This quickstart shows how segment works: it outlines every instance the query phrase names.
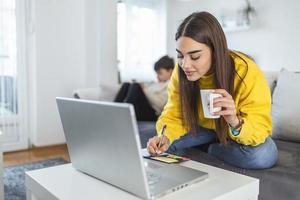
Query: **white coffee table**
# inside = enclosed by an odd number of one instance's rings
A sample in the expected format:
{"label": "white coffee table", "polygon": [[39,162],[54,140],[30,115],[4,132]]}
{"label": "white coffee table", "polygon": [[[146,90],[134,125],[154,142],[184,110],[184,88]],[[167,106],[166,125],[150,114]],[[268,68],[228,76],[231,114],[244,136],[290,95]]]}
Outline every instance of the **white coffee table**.
{"label": "white coffee table", "polygon": [[[99,180],[78,171],[73,168],[71,163],[63,165],[26,172],[26,176],[27,200],[40,199],[57,200],[98,199],[134,200],[139,198]],[[209,200],[213,199],[218,200],[257,200],[259,192],[259,180],[254,178],[242,175],[232,172],[193,161],[189,161],[182,164],[182,165],[210,173],[209,174],[209,178],[203,181],[168,195],[162,198],[167,200],[183,199],[187,200],[191,199],[200,200]]]}

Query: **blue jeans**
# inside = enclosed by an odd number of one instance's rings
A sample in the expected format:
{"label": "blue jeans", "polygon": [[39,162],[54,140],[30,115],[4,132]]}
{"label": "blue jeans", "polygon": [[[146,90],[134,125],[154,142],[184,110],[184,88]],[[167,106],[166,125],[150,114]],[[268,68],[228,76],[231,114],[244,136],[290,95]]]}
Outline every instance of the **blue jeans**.
{"label": "blue jeans", "polygon": [[[238,167],[248,169],[262,169],[271,168],[276,162],[278,158],[278,153],[276,145],[272,139],[268,137],[263,144],[256,146],[250,146],[244,145],[237,143],[232,140],[229,140],[229,144],[225,146],[225,145],[218,143],[214,143],[210,144],[208,149],[208,153],[225,162]],[[174,153],[185,148],[201,145],[217,141],[216,140],[216,133],[212,130],[200,127],[198,133],[194,136],[190,133],[186,134],[177,140],[174,141],[167,151],[170,153]]]}

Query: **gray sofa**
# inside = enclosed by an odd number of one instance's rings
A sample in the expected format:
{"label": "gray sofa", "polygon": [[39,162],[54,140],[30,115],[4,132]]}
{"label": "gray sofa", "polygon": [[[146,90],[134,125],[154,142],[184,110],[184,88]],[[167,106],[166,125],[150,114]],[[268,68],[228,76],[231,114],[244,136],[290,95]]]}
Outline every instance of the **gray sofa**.
{"label": "gray sofa", "polygon": [[[286,129],[280,129],[277,124],[277,131],[276,136],[274,139],[277,145],[279,152],[279,160],[273,168],[264,170],[247,170],[231,166],[213,157],[206,153],[206,147],[204,146],[187,149],[179,153],[187,156],[194,160],[217,167],[260,179],[260,189],[259,200],[300,200],[300,141],[294,138],[300,138],[300,130],[298,135],[297,135],[291,139],[285,137],[286,133],[278,133],[278,131]],[[119,86],[113,86],[109,87],[105,87],[76,90],[73,95],[79,98],[87,98],[97,100],[112,100]],[[139,122],[138,124],[140,135],[141,143],[144,148],[146,146],[148,139],[156,134],[155,127],[155,122]],[[281,96],[276,89],[276,84],[279,72],[267,72],[265,74],[272,93],[274,89],[277,97]],[[274,104],[276,100],[279,114],[281,111],[280,101],[278,104],[277,100],[273,99]],[[283,122],[284,120],[279,118],[275,120]],[[288,96],[285,98],[294,98]],[[296,110],[300,108],[300,104]],[[299,80],[299,86],[300,84],[300,78]],[[283,86],[284,88],[289,86]],[[292,128],[295,128],[294,124]]]}

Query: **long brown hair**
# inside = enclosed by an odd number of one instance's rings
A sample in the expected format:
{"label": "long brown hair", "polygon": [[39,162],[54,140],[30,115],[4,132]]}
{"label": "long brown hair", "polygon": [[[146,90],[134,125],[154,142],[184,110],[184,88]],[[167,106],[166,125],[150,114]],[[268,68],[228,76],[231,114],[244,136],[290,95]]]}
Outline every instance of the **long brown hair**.
{"label": "long brown hair", "polygon": [[[238,56],[237,54],[228,49],[225,35],[220,24],[214,16],[207,12],[196,12],[185,18],[178,28],[175,39],[177,40],[183,36],[191,38],[196,41],[207,45],[211,51],[212,61],[211,66],[214,73],[215,86],[220,89],[224,89],[235,98],[234,91],[235,65],[231,54]],[[198,114],[200,92],[199,81],[189,81],[180,66],[179,69],[179,81],[180,103],[181,113],[183,118],[183,122],[193,134],[196,134],[199,127],[199,112]],[[221,143],[226,144],[227,138],[227,124],[223,117],[215,120],[217,138]],[[245,60],[243,59],[246,64]]]}

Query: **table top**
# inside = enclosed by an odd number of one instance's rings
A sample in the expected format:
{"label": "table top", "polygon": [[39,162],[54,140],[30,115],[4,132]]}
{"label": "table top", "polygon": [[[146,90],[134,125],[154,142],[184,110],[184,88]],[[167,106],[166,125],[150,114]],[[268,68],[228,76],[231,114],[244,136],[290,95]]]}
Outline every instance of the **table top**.
{"label": "table top", "polygon": [[[73,168],[72,163],[63,165],[26,172],[26,188],[33,192],[43,189],[44,193],[39,195],[48,195],[49,199],[62,199],[66,200],[81,199],[95,199],[95,197],[109,197],[109,199],[139,199],[139,198],[102,181],[80,172]],[[203,199],[229,199],[233,197],[236,199],[250,199],[250,197],[257,198],[259,189],[259,180],[254,178],[232,172],[193,161],[188,161],[181,164],[181,165],[206,172],[209,174],[209,178],[205,180],[178,191],[165,196],[161,199],[199,199],[200,196]]]}

